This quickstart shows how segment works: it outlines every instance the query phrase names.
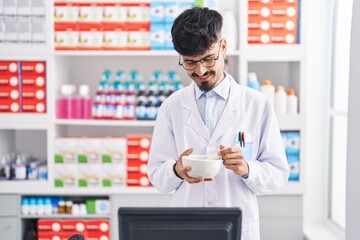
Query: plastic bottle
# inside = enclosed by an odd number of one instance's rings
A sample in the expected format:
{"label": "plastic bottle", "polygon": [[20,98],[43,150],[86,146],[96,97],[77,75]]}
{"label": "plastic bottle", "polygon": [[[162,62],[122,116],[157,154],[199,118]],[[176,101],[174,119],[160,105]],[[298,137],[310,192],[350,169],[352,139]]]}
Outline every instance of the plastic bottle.
{"label": "plastic bottle", "polygon": [[278,86],[277,88],[276,86],[275,97],[275,112],[276,114],[285,115],[287,112],[287,94],[283,86]]}
{"label": "plastic bottle", "polygon": [[44,198],[42,197],[38,197],[37,199],[36,214],[41,216],[44,215],[45,211],[45,205]]}
{"label": "plastic bottle", "polygon": [[79,90],[79,95],[80,95],[78,104],[80,109],[80,118],[83,119],[91,119],[92,99],[91,101],[90,93],[90,89],[89,85],[83,84],[85,85],[80,85]]}
{"label": "plastic bottle", "polygon": [[68,117],[67,102],[67,98],[70,94],[69,92],[69,88],[67,84],[65,84],[60,87],[60,93],[56,100],[56,118],[61,119],[67,119]]}
{"label": "plastic bottle", "polygon": [[273,107],[274,105],[275,92],[275,88],[272,84],[271,80],[266,79],[265,81],[264,79],[260,88],[260,90],[268,99],[272,105]]}
{"label": "plastic bottle", "polygon": [[298,98],[295,94],[295,93],[294,89],[288,89],[287,94],[287,114],[292,115],[294,115],[298,113]]}
{"label": "plastic bottle", "polygon": [[257,74],[254,72],[249,72],[248,74],[248,78],[247,85],[248,87],[258,91],[260,91],[260,84],[257,78]]}
{"label": "plastic bottle", "polygon": [[47,215],[52,215],[53,211],[51,198],[49,197],[45,197],[44,202],[44,209],[45,207],[44,214]]}
{"label": "plastic bottle", "polygon": [[30,213],[30,207],[29,198],[27,197],[23,197],[21,203],[21,213],[24,215],[29,215]]}

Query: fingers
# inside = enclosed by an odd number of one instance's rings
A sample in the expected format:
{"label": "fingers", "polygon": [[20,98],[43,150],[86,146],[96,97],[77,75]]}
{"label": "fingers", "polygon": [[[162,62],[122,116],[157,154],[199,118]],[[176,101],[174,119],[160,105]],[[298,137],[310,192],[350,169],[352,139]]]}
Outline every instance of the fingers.
{"label": "fingers", "polygon": [[190,148],[186,150],[181,154],[180,153],[180,157],[186,156],[190,155],[193,151],[193,148]]}

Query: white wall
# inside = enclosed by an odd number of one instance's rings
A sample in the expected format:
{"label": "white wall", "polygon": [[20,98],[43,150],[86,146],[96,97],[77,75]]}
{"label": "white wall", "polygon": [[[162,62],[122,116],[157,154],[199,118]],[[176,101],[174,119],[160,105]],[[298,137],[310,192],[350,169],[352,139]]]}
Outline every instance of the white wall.
{"label": "white wall", "polygon": [[359,27],[360,19],[360,15],[358,14],[360,10],[360,1],[354,0],[353,3],[352,26],[351,40],[350,61],[349,105],[348,114],[348,133],[347,166],[347,173],[346,202],[346,240],[356,240],[360,239],[359,223],[360,213],[359,202],[360,204],[360,190],[359,183],[360,163],[359,159],[360,155],[359,141],[360,131],[359,125],[360,121],[359,95],[360,83],[359,79],[360,73],[359,63],[360,61],[360,25]]}

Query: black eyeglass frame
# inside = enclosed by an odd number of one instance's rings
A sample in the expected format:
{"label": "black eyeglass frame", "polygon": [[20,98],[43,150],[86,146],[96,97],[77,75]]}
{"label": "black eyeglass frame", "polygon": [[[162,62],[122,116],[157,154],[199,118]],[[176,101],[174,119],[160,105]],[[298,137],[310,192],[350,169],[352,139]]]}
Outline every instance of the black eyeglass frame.
{"label": "black eyeglass frame", "polygon": [[[197,65],[197,63],[201,63],[202,66],[206,68],[210,68],[214,66],[215,66],[216,62],[219,59],[221,47],[222,38],[219,42],[219,47],[218,54],[216,58],[215,57],[214,59],[212,55],[211,58],[213,58],[214,61],[214,64],[211,66],[204,66],[203,63],[205,60],[205,59],[210,58],[210,57],[206,57],[196,61],[190,60],[186,60],[182,62],[181,61],[181,54],[179,57],[179,66],[181,66],[186,70],[192,70],[196,69]],[[185,61],[191,61],[195,64],[193,68],[187,68],[183,65]]]}

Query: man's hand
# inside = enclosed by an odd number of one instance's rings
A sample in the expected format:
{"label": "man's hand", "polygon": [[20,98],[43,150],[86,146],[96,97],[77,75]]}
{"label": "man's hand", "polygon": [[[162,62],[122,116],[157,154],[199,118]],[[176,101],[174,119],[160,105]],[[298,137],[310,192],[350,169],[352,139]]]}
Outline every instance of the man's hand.
{"label": "man's hand", "polygon": [[247,176],[249,173],[249,168],[247,163],[241,151],[238,147],[234,147],[230,146],[231,147],[225,147],[224,145],[220,145],[220,150],[218,154],[219,155],[221,155],[224,163],[224,166],[228,169],[234,171],[235,174],[242,176]]}
{"label": "man's hand", "polygon": [[[178,175],[182,178],[189,183],[196,183],[205,181],[206,180],[203,178],[193,178],[189,176],[188,177],[187,171],[188,173],[191,169],[191,167],[190,166],[186,166],[184,167],[182,163],[182,157],[190,155],[193,151],[193,149],[191,148],[189,148],[181,154],[180,155],[177,162],[175,166],[175,170]],[[207,180],[209,180],[210,179],[205,179]]]}

